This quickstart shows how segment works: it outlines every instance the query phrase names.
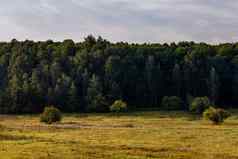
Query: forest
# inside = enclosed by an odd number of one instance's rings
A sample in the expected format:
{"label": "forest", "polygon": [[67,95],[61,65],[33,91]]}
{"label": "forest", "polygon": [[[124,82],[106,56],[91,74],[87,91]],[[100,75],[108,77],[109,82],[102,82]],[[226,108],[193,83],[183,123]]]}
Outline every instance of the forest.
{"label": "forest", "polygon": [[167,44],[152,43],[138,44],[122,42],[113,43],[106,40],[101,37],[95,37],[90,35],[81,42],[75,42],[69,39],[59,42],[55,42],[51,40],[35,42],[30,40],[20,41],[14,39],[10,42],[0,42],[0,113],[40,113],[46,105],[54,105],[64,112],[107,112],[109,106],[116,100],[120,99],[128,103],[129,109],[152,108],[156,108],[160,109],[162,98],[166,96],[178,96],[183,102],[179,110],[188,110],[188,104],[187,99],[189,96],[196,97],[208,96],[212,103],[224,108],[229,108],[238,105],[238,43],[212,44],[189,42],[183,42]]}

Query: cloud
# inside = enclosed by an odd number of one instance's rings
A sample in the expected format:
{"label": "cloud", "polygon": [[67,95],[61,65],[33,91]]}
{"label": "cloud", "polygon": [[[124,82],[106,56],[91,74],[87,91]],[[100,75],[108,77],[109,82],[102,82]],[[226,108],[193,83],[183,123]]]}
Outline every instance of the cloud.
{"label": "cloud", "polygon": [[0,23],[1,27],[0,34],[0,40],[10,40],[14,38],[21,40],[27,39],[40,40],[48,40],[46,39],[61,40],[71,38],[76,41],[79,41],[89,34],[92,34],[96,36],[100,35],[109,40],[114,41],[145,42],[168,42],[190,40],[199,42],[202,41],[211,43],[224,42],[232,42],[238,40],[238,23],[237,19],[238,13],[238,2],[234,0],[219,1],[215,0],[137,0],[59,0],[11,0],[7,1],[1,0],[0,13]]}

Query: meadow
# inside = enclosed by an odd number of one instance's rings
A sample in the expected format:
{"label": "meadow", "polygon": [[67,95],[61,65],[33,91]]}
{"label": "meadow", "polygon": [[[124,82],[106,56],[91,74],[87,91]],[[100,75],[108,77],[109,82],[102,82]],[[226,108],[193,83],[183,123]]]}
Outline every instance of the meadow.
{"label": "meadow", "polygon": [[150,159],[154,158],[179,159],[238,159],[238,115],[237,111],[232,111],[232,117],[227,120],[221,125],[214,125],[207,121],[186,112],[171,112],[152,111],[148,112],[137,112],[117,115],[113,114],[65,114],[61,123],[47,125],[39,122],[39,116],[35,115],[0,115],[0,158],[7,159],[63,159],[71,159],[75,158],[84,159],[95,159],[99,158],[110,159]]}

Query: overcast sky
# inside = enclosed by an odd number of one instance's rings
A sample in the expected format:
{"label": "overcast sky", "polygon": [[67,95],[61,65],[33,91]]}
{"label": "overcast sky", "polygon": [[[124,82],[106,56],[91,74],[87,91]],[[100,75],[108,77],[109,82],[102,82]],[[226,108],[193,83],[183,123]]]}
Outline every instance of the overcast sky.
{"label": "overcast sky", "polygon": [[34,40],[45,40],[49,39],[56,40],[61,40],[70,38],[76,41],[80,41],[87,35],[92,34],[96,36],[101,35],[102,37],[114,42],[117,41],[140,42],[164,42],[191,41],[215,43],[222,42],[231,42],[238,41],[238,0],[0,0],[0,41],[8,41],[14,38],[21,40],[29,39]]}

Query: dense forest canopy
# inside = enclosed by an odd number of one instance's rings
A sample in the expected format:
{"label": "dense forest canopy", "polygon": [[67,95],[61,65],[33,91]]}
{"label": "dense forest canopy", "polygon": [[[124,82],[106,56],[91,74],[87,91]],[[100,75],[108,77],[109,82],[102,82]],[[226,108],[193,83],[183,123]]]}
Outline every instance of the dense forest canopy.
{"label": "dense forest canopy", "polygon": [[187,96],[201,97],[202,96],[208,96],[213,103],[225,107],[238,105],[238,43],[230,43],[215,45],[211,45],[203,43],[185,42],[166,44],[129,44],[124,42],[116,43],[112,43],[100,37],[96,38],[92,36],[87,36],[83,42],[77,43],[71,40],[66,40],[62,42],[54,42],[50,40],[43,42],[36,42],[27,40],[22,42],[15,40],[0,43],[0,113],[36,113],[42,111],[43,107],[47,105],[55,105],[65,112],[103,111],[107,111],[108,107],[117,99],[121,99],[127,102],[129,107],[138,108],[146,108],[153,107],[160,108],[161,99],[165,96],[179,96],[184,102],[182,109],[187,110]]}

